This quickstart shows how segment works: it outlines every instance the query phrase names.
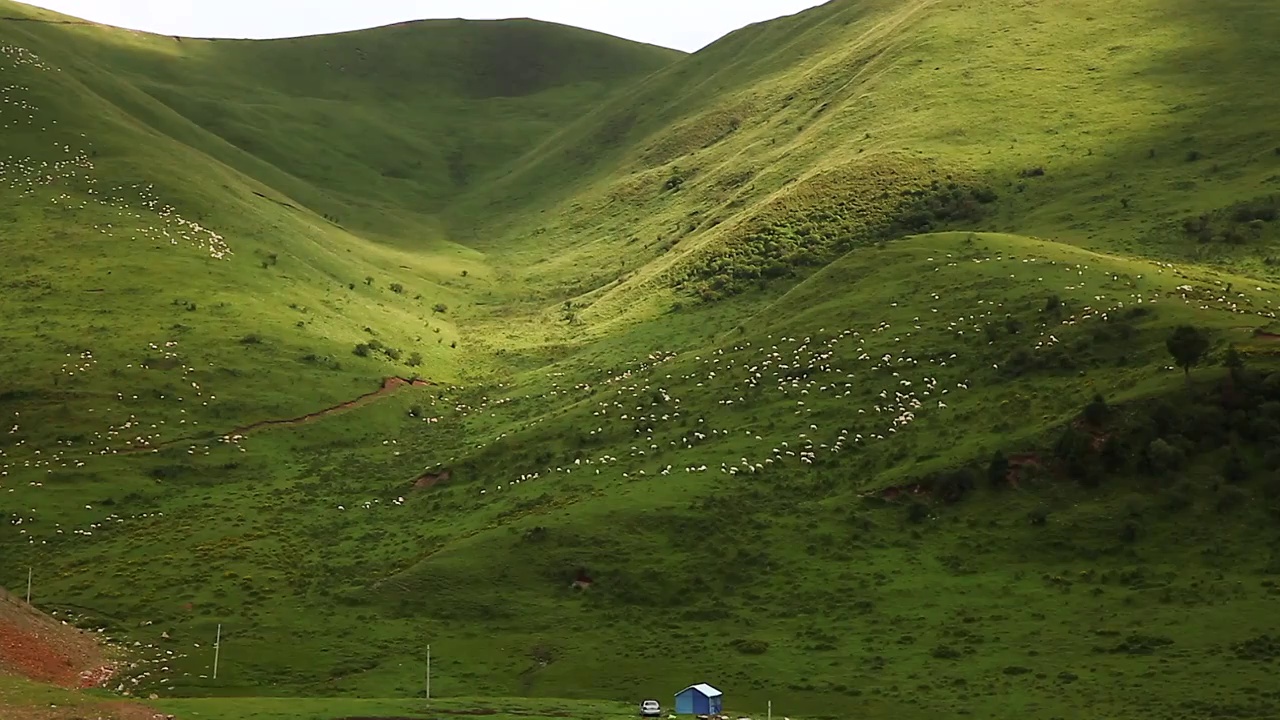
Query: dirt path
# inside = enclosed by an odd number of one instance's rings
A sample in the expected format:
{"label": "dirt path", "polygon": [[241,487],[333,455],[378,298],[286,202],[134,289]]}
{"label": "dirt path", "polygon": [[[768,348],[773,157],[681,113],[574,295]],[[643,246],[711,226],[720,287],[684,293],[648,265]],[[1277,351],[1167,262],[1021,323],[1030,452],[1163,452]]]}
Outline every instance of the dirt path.
{"label": "dirt path", "polygon": [[189,436],[163,442],[156,445],[136,446],[117,453],[125,455],[157,451],[172,446],[206,441],[215,438],[226,438],[245,435],[259,429],[278,426],[294,426],[308,424],[330,416],[346,412],[367,405],[406,387],[424,387],[437,385],[436,383],[419,379],[412,380],[399,377],[389,377],[384,379],[380,388],[345,402],[301,416],[292,418],[265,420],[219,433],[206,433],[196,436]]}
{"label": "dirt path", "polygon": [[413,380],[397,377],[385,378],[381,388],[348,401],[328,408],[295,418],[260,421],[223,434],[223,436],[242,435],[257,429],[274,426],[304,425],[326,417],[348,411],[368,404],[382,397],[393,393],[405,387],[423,387],[435,384],[424,380]]}

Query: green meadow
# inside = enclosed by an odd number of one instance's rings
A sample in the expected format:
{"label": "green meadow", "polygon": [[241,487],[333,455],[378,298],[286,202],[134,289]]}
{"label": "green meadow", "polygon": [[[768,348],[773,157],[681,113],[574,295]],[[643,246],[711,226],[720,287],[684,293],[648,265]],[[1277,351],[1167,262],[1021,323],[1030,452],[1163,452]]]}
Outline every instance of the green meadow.
{"label": "green meadow", "polygon": [[1273,618],[1280,577],[1280,183],[1279,8],[1257,0],[1074,0],[842,0],[738,31],[692,55],[536,21],[425,21],[354,33],[274,41],[176,39],[102,27],[0,0],[0,586],[19,592],[32,569],[35,607],[105,636],[127,659],[107,689],[74,695],[0,675],[0,708],[133,697],[180,718],[620,717],[699,681],[722,688],[729,714],[844,718],[1263,718],[1280,713],[1271,673],[1280,651]]}

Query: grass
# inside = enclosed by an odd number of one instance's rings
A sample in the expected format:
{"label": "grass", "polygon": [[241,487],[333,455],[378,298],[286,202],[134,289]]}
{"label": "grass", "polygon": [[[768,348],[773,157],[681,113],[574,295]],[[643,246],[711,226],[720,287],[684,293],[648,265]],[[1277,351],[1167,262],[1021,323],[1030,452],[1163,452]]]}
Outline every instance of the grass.
{"label": "grass", "polygon": [[[1278,369],[1267,329],[1278,311],[1272,204],[1280,161],[1268,123],[1277,11],[1259,3],[1170,0],[1054,6],[982,2],[839,2],[739,32],[691,57],[540,23],[432,23],[281,43],[175,40],[94,27],[1,21],[4,221],[0,487],[5,494],[0,583],[15,588],[36,568],[35,600],[136,649],[123,687],[182,717],[330,717],[441,712],[479,704],[509,713],[608,717],[701,680],[724,688],[730,713],[843,717],[1084,717],[1267,716],[1279,698],[1265,689],[1277,535],[1267,403],[1224,408],[1229,346],[1241,350],[1253,388]],[[1131,441],[1116,467],[1065,477],[1075,460],[1058,440],[1097,394],[1117,413],[1106,435]],[[993,453],[1039,458],[1015,489],[980,487],[944,502],[965,468],[982,475]],[[1213,345],[1187,385],[1164,340],[1186,323],[1208,331]],[[234,430],[317,412],[415,374],[429,380],[312,423]],[[1183,453],[1180,467],[1152,475],[1154,440]],[[503,71],[527,49],[553,48],[542,63],[515,77]],[[417,700],[431,643],[435,706]],[[1224,481],[1228,456],[1242,458],[1248,480]],[[225,641],[215,682],[210,644],[220,623]],[[52,17],[5,1],[2,16]],[[416,489],[418,479],[448,469],[449,479]]]}

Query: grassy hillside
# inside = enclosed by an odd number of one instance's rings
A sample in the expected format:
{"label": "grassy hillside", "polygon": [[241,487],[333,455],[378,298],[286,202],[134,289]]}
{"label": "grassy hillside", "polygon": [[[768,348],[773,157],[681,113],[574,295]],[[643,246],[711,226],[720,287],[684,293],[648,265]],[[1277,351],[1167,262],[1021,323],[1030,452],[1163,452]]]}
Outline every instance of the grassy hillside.
{"label": "grassy hillside", "polygon": [[[161,38],[82,24],[0,0],[0,196],[4,220],[0,400],[0,583],[18,586],[34,566],[37,606],[68,613],[139,653],[121,691],[159,696],[170,713],[276,717],[263,695],[414,698],[431,644],[434,697],[662,698],[695,681],[723,687],[730,712],[843,717],[1164,717],[1275,714],[1267,673],[1278,552],[1280,380],[1275,352],[1280,145],[1271,123],[1280,12],[1262,2],[1011,3],[1006,0],[840,1],[738,32],[692,57],[543,23],[431,23],[290,41],[238,42]],[[1178,326],[1202,329],[1208,348],[1185,375],[1165,345]],[[352,708],[349,714],[414,712],[407,699]],[[210,644],[223,625],[220,677],[212,679]]]}

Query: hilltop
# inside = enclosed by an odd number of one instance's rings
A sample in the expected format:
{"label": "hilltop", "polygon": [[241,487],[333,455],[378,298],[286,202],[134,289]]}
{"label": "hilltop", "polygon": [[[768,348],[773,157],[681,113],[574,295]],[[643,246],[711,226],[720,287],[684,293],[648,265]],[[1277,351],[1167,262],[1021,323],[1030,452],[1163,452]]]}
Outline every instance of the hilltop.
{"label": "hilltop", "polygon": [[[0,0],[0,196],[3,200],[0,491],[0,580],[14,587],[36,566],[37,602],[138,651],[122,681],[169,712],[284,717],[272,702],[207,697],[408,697],[351,708],[349,715],[413,713],[431,643],[434,696],[662,698],[695,681],[724,687],[730,712],[873,717],[1074,717],[1085,705],[1112,718],[1274,713],[1279,697],[1265,691],[1279,538],[1279,346],[1280,139],[1273,127],[1280,10],[1258,1],[1014,2],[1007,0],[843,0],[738,31],[692,56],[535,21],[421,23],[281,42],[164,38],[81,23]],[[1184,325],[1203,332],[1204,349],[1183,372],[1166,343]],[[208,649],[221,623],[225,665],[214,681]]]}

